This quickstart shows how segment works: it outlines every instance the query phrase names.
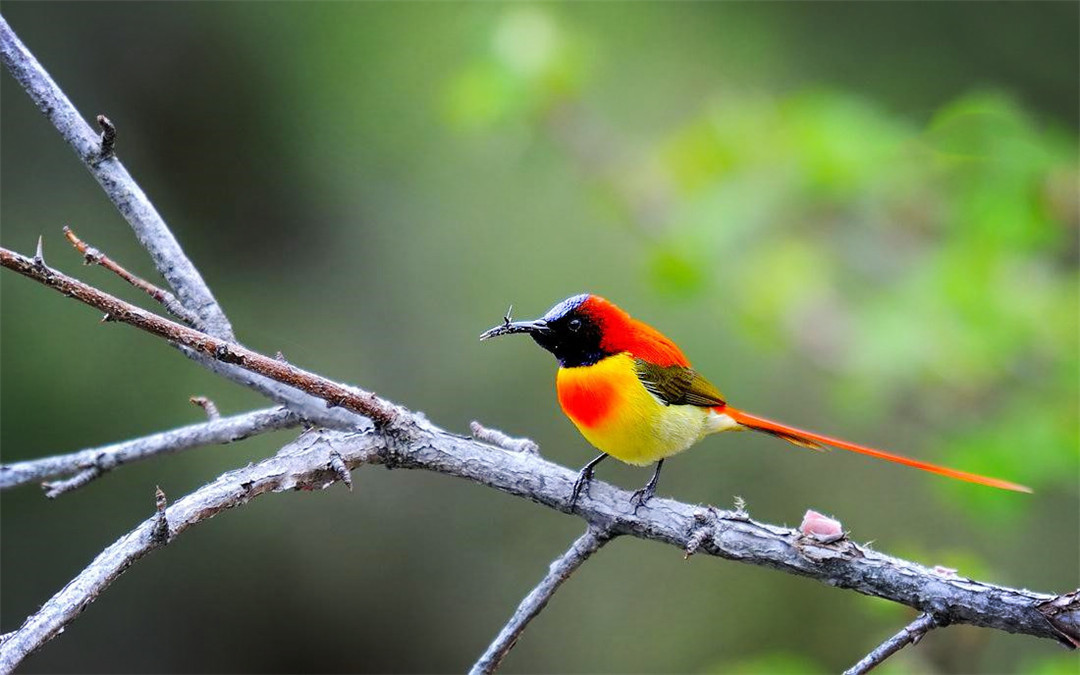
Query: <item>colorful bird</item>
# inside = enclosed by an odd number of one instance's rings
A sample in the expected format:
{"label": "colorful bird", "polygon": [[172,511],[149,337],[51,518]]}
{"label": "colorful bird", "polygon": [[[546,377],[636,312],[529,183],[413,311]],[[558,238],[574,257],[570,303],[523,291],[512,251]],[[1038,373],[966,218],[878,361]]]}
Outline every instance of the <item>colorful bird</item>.
{"label": "colorful bird", "polygon": [[538,320],[513,322],[507,314],[503,323],[481,334],[480,339],[524,332],[558,359],[557,392],[560,407],[585,437],[601,454],[582,468],[571,495],[571,509],[590,480],[597,465],[609,456],[636,466],[657,465],[648,483],[631,497],[638,507],[654,495],[664,459],[683,451],[711,433],[750,430],[766,433],[803,447],[817,449],[830,446],[873,456],[949,477],[1008,490],[1031,492],[1029,488],[1015,483],[927,463],[775,422],[729,406],[720,391],[691,367],[689,361],[676,344],[653,327],[635,319],[611,302],[594,294],[578,294],[559,303]]}

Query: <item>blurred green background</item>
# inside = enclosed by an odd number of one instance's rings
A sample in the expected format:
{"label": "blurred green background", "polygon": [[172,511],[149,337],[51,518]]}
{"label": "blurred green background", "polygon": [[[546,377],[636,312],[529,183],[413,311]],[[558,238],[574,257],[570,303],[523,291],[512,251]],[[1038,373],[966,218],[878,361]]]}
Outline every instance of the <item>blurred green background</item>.
{"label": "blurred green background", "polygon": [[[246,344],[422,410],[448,430],[465,431],[471,419],[538,440],[549,458],[577,468],[593,454],[555,404],[552,360],[524,339],[481,344],[475,338],[513,303],[523,319],[586,289],[608,296],[672,336],[736,405],[799,425],[1034,486],[1032,497],[967,485],[838,451],[822,455],[751,435],[712,437],[666,469],[661,494],[727,508],[739,494],[757,519],[796,525],[807,507],[836,515],[859,542],[978,578],[1043,591],[1067,591],[1080,580],[1078,389],[1078,5],[1074,3],[660,4],[88,4],[4,2],[3,14],[89,119],[104,112],[119,126],[118,151],[205,276]],[[433,474],[370,468],[355,474],[356,489],[271,496],[199,526],[130,570],[58,638],[25,663],[23,672],[461,671],[479,654],[554,557],[583,529],[580,521],[469,483]],[[914,617],[910,610],[813,582],[635,540],[617,540],[564,587],[506,660],[506,672],[836,672]],[[258,397],[201,370],[160,342],[97,315],[6,271],[2,283],[1,451],[5,462],[76,450],[200,420],[188,396],[209,395],[227,415],[265,404]],[[13,630],[107,545],[151,513],[155,484],[176,499],[231,468],[266,457],[293,435],[280,434],[129,466],[51,503],[32,485],[0,495],[0,632]],[[50,263],[138,303],[144,299],[99,268],[82,268],[59,231],[64,224],[138,273],[157,278],[147,257],[101,191],[9,76],[1,76],[2,245],[29,253],[41,233]],[[952,626],[897,656],[882,672],[1076,672],[1078,660],[1049,641]],[[604,464],[600,478],[638,488],[648,471]]]}

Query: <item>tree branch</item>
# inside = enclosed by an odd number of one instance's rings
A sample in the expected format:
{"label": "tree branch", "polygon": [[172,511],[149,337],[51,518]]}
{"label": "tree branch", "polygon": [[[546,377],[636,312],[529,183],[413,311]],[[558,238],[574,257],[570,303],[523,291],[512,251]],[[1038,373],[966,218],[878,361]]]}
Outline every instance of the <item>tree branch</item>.
{"label": "tree branch", "polygon": [[470,670],[471,675],[488,674],[495,672],[530,622],[542,611],[555,592],[588,558],[610,540],[611,536],[606,530],[590,524],[585,533],[575,541],[565,553],[551,563],[548,573],[530,592],[522,601],[510,619],[487,649]]}
{"label": "tree branch", "polygon": [[184,307],[174,295],[152,284],[133,274],[103,253],[80,239],[69,226],[64,226],[63,231],[66,238],[83,256],[85,265],[96,264],[109,270],[134,287],[140,289],[164,307],[167,312],[187,324],[200,330],[206,331],[199,317],[195,315]]}
{"label": "tree branch", "polygon": [[47,266],[43,260],[28,258],[5,248],[0,248],[0,264],[105,313],[106,320],[126,323],[188,348],[199,354],[264,376],[283,384],[300,389],[325,401],[332,406],[340,406],[371,419],[379,426],[390,426],[399,418],[399,408],[371,393],[348,387],[313,374],[276,359],[265,356],[236,343],[221,339],[163,318],[101,291]]}
{"label": "tree branch", "polygon": [[[58,634],[126,570],[145,555],[167,543],[193,525],[208,519],[229,508],[243,504],[255,497],[270,491],[323,488],[338,479],[330,464],[331,442],[309,443],[318,433],[302,434],[273,457],[254,465],[228,473],[164,509],[164,494],[156,499],[155,514],[99,554],[92,563],[47,602],[0,646],[0,673],[9,674],[31,653]],[[354,435],[352,461],[356,466],[378,450],[377,437],[371,433]]]}
{"label": "tree branch", "polygon": [[915,645],[928,632],[938,625],[934,617],[928,613],[923,613],[907,626],[876,648],[851,668],[845,671],[843,675],[863,675],[879,665],[890,656],[909,644]]}
{"label": "tree branch", "polygon": [[[944,577],[916,564],[878,554],[844,539],[827,543],[790,529],[756,523],[737,512],[732,515],[661,499],[651,500],[639,518],[626,494],[609,487],[590,486],[590,499],[579,503],[577,513],[613,534],[627,534],[674,543],[687,551],[699,551],[806,576],[933,613],[942,623],[966,623],[1056,639],[1067,644],[1080,638],[1073,633],[1080,622],[1080,600],[1074,597],[1065,605],[1051,605],[1058,597],[1011,589],[954,577]],[[0,248],[0,264],[132,325],[216,359],[239,365],[371,418],[386,446],[377,460],[391,467],[424,468],[468,478],[567,512],[575,473],[524,452],[490,453],[490,447],[434,428],[419,416],[366,392],[350,388],[147,312],[45,266],[44,262]],[[329,470],[331,483],[340,475],[328,453],[309,469],[321,477]],[[348,469],[360,462],[336,447]],[[1054,606],[1052,618],[1038,609]]]}
{"label": "tree branch", "polygon": [[[845,539],[825,544],[794,529],[752,521],[743,511],[727,512],[656,497],[635,510],[628,492],[596,480],[578,501],[573,513],[612,536],[625,535],[668,543],[683,551],[696,544],[698,552],[804,576],[831,585],[898,602],[933,614],[941,623],[963,623],[1056,640],[1068,645],[1080,622],[1080,597],[1070,594],[1056,596],[1000,586],[956,576],[944,576],[915,563],[890,557]],[[371,427],[357,434],[323,430],[306,432],[275,455],[255,465],[232,471],[175,503],[166,512],[172,538],[198,522],[262,494],[295,489],[322,489],[339,480],[335,455],[351,470],[365,464],[382,464],[391,468],[422,469],[464,478],[569,514],[570,495],[577,473],[532,454],[508,451],[439,429],[417,416],[410,416],[398,423],[409,427],[405,433],[384,434]],[[155,548],[150,536],[157,520],[154,516],[113,544],[0,646],[0,672],[9,672],[27,655],[55,635],[135,561]]]}
{"label": "tree branch", "polygon": [[0,15],[0,55],[7,69],[72,148],[132,228],[140,242],[150,254],[157,268],[177,294],[183,306],[195,312],[210,333],[225,339],[233,339],[231,325],[198,271],[186,256],[175,238],[146,195],[112,152],[112,141],[115,137],[115,127],[100,138],[84,120],[65,94],[12,30],[4,18]]}
{"label": "tree branch", "polygon": [[[157,268],[176,293],[182,306],[201,319],[192,325],[203,325],[209,334],[225,339],[233,339],[232,327],[201,277],[142,190],[114,155],[115,127],[104,115],[97,118],[103,130],[100,140],[83,120],[68,98],[0,16],[0,55],[6,67],[73,149],[133,229],[140,242],[149,252]],[[329,410],[317,399],[263,377],[201,355],[180,346],[181,352],[201,365],[230,380],[259,392],[277,402],[286,405],[309,421],[331,428],[346,430],[363,428],[365,421],[357,415],[341,408]]]}
{"label": "tree branch", "polygon": [[77,487],[120,465],[201,446],[233,442],[258,434],[298,426],[302,421],[299,415],[281,408],[275,407],[186,426],[140,438],[72,453],[4,465],[0,465],[0,491],[20,485],[53,477],[75,474],[73,481],[85,475],[90,475],[82,483],[65,489],[61,484],[53,484],[46,494],[52,497]]}

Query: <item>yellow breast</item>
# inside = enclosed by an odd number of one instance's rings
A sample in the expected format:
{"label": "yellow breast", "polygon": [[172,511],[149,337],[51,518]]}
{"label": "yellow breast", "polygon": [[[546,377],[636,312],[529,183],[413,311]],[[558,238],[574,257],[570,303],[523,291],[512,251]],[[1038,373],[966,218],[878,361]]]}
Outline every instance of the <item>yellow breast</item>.
{"label": "yellow breast", "polygon": [[682,405],[666,406],[646,390],[636,375],[633,359],[627,352],[603,359],[594,365],[559,369],[557,377],[557,392],[562,409],[588,441],[598,449],[624,462],[637,465],[646,465],[682,451],[702,438],[708,431],[709,409]]}

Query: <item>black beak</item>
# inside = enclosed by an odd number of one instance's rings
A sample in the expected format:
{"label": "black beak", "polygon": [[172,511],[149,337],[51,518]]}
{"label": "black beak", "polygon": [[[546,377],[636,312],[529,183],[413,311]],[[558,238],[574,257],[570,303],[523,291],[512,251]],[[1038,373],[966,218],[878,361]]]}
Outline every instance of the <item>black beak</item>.
{"label": "black beak", "polygon": [[490,338],[517,333],[540,334],[547,333],[551,330],[543,319],[528,321],[518,321],[512,322],[506,319],[503,324],[492,328],[486,331],[480,335],[480,340],[486,340]]}

